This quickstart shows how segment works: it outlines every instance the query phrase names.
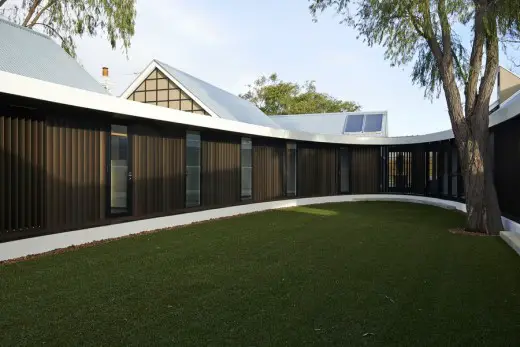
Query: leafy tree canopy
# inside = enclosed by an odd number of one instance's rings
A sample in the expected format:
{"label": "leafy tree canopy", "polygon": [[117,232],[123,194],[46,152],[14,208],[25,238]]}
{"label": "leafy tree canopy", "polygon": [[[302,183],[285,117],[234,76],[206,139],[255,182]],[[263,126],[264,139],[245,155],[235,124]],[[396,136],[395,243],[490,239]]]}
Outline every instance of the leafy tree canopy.
{"label": "leafy tree canopy", "polygon": [[[444,92],[463,174],[467,209],[467,230],[497,234],[503,228],[492,173],[492,152],[489,146],[489,103],[498,69],[500,43],[506,49],[519,43],[520,34],[520,0],[309,0],[311,12],[315,20],[318,13],[331,8],[342,17],[343,22],[357,30],[359,36],[370,46],[379,45],[385,48],[385,58],[395,65],[413,64],[412,81],[425,88],[426,94],[430,96],[439,95],[440,91]],[[469,31],[471,38],[465,43],[464,38]]]}
{"label": "leafy tree canopy", "polygon": [[[520,0],[309,0],[311,12],[316,20],[319,12],[332,8],[343,17],[342,22],[357,29],[359,35],[369,46],[380,45],[385,48],[385,57],[395,66],[413,63],[412,81],[426,88],[426,95],[431,96],[439,95],[442,82],[437,59],[444,57],[453,62],[456,81],[460,86],[476,83],[485,66],[481,63],[487,39],[496,37],[505,50],[520,43]],[[464,43],[460,34],[467,26],[473,33],[472,44],[468,45]]]}
{"label": "leafy tree canopy", "polygon": [[265,113],[269,115],[298,114],[357,111],[361,108],[356,102],[339,100],[327,94],[316,92],[315,81],[308,81],[303,84],[281,81],[275,72],[268,77],[262,76],[255,80],[252,85],[248,85],[249,91],[239,96],[253,103]]}
{"label": "leafy tree canopy", "polygon": [[134,0],[5,0],[0,0],[0,13],[14,22],[29,28],[42,31],[48,35],[59,40],[63,48],[72,56],[76,56],[76,50],[75,38],[85,35],[96,36],[101,33],[106,35],[113,49],[120,43],[126,52],[130,46],[130,41],[134,34],[135,19],[136,13]]}

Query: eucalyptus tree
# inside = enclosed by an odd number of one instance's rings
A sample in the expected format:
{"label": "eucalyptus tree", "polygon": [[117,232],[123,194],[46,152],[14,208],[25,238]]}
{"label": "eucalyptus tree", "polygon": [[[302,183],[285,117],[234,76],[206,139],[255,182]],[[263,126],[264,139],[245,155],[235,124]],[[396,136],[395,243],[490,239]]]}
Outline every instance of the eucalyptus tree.
{"label": "eucalyptus tree", "polygon": [[492,175],[492,155],[489,143],[489,103],[497,74],[499,59],[499,46],[518,43],[520,28],[520,0],[309,0],[311,12],[315,21],[320,12],[330,8],[341,16],[342,22],[354,28],[358,34],[369,46],[379,45],[385,48],[385,57],[394,66],[412,63],[412,82],[425,88],[427,96],[439,96],[441,89],[444,93],[463,173],[467,211],[467,230],[492,234],[497,234],[502,228],[499,205]]}
{"label": "eucalyptus tree", "polygon": [[135,5],[135,0],[6,0],[0,0],[0,14],[14,22],[31,29],[39,30],[59,40],[63,48],[72,56],[76,57],[76,50],[75,38],[85,35],[94,36],[101,34],[105,34],[114,49],[119,43],[126,52],[130,46],[130,41],[134,34],[135,18],[136,14]]}

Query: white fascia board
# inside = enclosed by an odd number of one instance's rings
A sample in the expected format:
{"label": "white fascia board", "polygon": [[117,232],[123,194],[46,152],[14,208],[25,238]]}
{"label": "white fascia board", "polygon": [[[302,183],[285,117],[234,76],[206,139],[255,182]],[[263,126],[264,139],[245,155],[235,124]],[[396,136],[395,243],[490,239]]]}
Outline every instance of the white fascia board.
{"label": "white fascia board", "polygon": [[189,90],[181,83],[176,79],[165,69],[158,63],[154,59],[152,61],[125,91],[121,94],[121,98],[127,99],[146,79],[156,68],[160,71],[169,79],[174,83],[185,93],[193,100],[198,104],[212,117],[220,118],[216,113],[207,106]]}
{"label": "white fascia board", "polygon": [[[0,93],[9,94],[83,108],[90,109],[132,117],[155,120],[191,126],[225,131],[249,135],[303,141],[342,144],[373,145],[391,145],[425,143],[453,139],[453,132],[449,130],[425,135],[398,137],[355,136],[343,135],[327,135],[285,130],[219,118],[205,116],[148,104],[132,101],[125,99],[61,85],[0,71]],[[490,116],[490,126],[496,125],[520,114],[520,92],[512,97]]]}

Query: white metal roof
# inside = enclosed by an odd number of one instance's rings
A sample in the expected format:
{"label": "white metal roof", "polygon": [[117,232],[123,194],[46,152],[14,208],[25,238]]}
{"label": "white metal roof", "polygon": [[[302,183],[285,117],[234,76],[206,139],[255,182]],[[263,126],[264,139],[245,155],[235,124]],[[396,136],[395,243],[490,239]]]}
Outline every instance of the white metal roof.
{"label": "white metal roof", "polygon": [[127,98],[142,83],[155,68],[161,71],[212,116],[252,124],[266,126],[279,129],[279,125],[254,105],[248,101],[206,82],[157,60],[153,60],[120,97]]}
{"label": "white metal roof", "polygon": [[366,133],[362,131],[355,133],[349,133],[349,135],[387,136],[387,111],[382,111],[380,112],[352,112],[330,113],[307,114],[287,115],[280,115],[272,116],[270,117],[284,129],[323,134],[338,135],[347,134],[345,127],[347,123],[347,120],[350,115],[382,115],[382,126],[381,131]]}
{"label": "white metal roof", "polygon": [[86,90],[99,93],[107,94],[107,92],[91,75],[87,73],[79,63],[65,52],[59,45],[50,38],[42,34],[32,30],[12,23],[0,17],[0,70],[41,80],[55,83]]}

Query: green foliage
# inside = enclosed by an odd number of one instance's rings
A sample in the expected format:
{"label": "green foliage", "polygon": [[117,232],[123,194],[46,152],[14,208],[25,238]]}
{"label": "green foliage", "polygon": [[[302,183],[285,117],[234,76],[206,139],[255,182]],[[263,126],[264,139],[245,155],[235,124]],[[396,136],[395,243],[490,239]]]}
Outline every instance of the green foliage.
{"label": "green foliage", "polygon": [[298,114],[345,112],[360,110],[360,106],[354,102],[339,100],[327,94],[317,92],[314,81],[308,81],[301,85],[297,83],[287,82],[278,79],[277,73],[273,73],[269,77],[263,76],[254,81],[253,85],[248,85],[250,91],[239,96],[253,103],[265,113],[269,115]]}
{"label": "green foliage", "polygon": [[[394,66],[413,63],[412,81],[426,89],[426,95],[431,96],[440,92],[441,75],[438,64],[433,54],[431,42],[435,39],[440,45],[440,53],[445,55],[448,48],[453,56],[454,73],[459,86],[467,84],[470,71],[470,52],[462,43],[455,29],[461,29],[465,26],[474,30],[475,24],[476,3],[483,9],[485,24],[483,30],[486,36],[498,35],[502,42],[517,43],[520,36],[520,0],[482,0],[478,1],[468,0],[311,0],[310,10],[316,20],[317,14],[331,7],[343,17],[342,22],[355,28],[363,40],[370,46],[379,45],[385,47],[385,57]],[[443,24],[445,29],[446,37],[450,39],[449,47],[445,47],[443,39]],[[498,25],[495,33],[492,24],[495,20]]]}
{"label": "green foliage", "polygon": [[71,56],[75,57],[76,51],[75,38],[85,35],[94,36],[105,34],[113,49],[120,43],[126,53],[130,45],[130,41],[134,34],[135,18],[136,14],[135,5],[135,0],[25,0],[21,1],[13,0],[0,0],[0,14],[23,26],[40,30],[52,37],[59,39],[62,46]]}

